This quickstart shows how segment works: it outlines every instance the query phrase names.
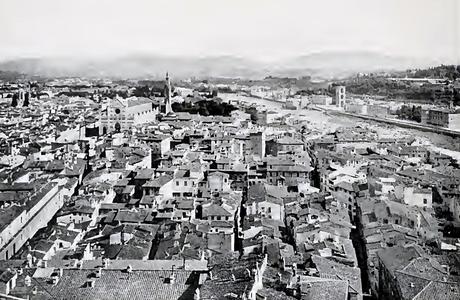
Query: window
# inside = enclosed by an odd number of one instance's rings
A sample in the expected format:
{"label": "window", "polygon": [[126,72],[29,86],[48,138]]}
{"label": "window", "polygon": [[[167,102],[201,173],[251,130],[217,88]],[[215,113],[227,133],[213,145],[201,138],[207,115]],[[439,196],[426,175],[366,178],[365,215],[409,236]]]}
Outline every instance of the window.
{"label": "window", "polygon": [[427,199],[423,199],[423,204],[427,205],[425,204],[427,204]]}
{"label": "window", "polygon": [[115,111],[116,114],[120,114],[120,112],[121,112],[119,108],[116,108]]}
{"label": "window", "polygon": [[187,181],[184,181],[184,186],[187,186]]}
{"label": "window", "polygon": [[268,207],[267,212],[270,213],[271,213],[271,207]]}
{"label": "window", "polygon": [[179,181],[176,181],[176,186],[179,186]]}

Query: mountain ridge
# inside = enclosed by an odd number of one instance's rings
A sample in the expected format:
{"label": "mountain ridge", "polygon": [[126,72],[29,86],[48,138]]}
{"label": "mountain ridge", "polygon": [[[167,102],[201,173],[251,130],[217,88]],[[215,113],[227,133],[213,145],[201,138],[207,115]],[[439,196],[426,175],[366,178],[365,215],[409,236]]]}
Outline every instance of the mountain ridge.
{"label": "mountain ridge", "polygon": [[162,78],[167,70],[176,78],[203,77],[225,77],[262,78],[270,75],[279,76],[297,77],[306,75],[318,78],[339,78],[362,72],[366,73],[381,71],[399,71],[411,68],[421,68],[440,63],[438,62],[392,56],[375,52],[365,51],[322,51],[271,62],[264,62],[239,56],[225,55],[201,56],[202,57],[140,54],[132,54],[111,58],[98,58],[84,57],[80,58],[66,57],[19,58],[0,62],[0,70],[24,73],[28,75],[36,75],[48,77],[69,77],[73,76],[90,77],[138,78]]}

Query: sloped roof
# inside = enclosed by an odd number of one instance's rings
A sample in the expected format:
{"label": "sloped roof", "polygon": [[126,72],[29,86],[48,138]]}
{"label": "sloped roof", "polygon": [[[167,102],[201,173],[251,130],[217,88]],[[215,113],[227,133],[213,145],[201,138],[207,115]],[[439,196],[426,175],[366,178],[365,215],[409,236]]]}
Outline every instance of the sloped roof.
{"label": "sloped roof", "polygon": [[248,194],[248,203],[257,202],[262,202],[266,201],[277,204],[283,205],[283,198],[289,196],[286,187],[281,187],[260,183],[262,184],[256,184],[249,187]]}
{"label": "sloped roof", "polygon": [[203,217],[214,216],[231,216],[232,214],[226,210],[226,209],[221,206],[217,204],[214,203],[209,206],[204,206],[203,209]]}

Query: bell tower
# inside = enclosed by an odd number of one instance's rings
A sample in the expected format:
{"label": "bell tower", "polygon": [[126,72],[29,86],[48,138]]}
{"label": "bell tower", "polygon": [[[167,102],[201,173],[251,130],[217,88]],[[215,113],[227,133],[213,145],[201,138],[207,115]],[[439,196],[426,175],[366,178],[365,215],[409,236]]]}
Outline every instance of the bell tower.
{"label": "bell tower", "polygon": [[168,71],[166,74],[164,93],[165,97],[165,111],[166,115],[169,115],[174,114],[171,103],[171,85]]}

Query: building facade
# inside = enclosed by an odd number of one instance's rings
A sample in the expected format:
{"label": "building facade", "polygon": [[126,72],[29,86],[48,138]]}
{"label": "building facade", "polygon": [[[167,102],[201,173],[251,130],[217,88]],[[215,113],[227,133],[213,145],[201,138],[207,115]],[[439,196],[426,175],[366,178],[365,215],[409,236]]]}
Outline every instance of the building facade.
{"label": "building facade", "polygon": [[100,119],[100,134],[104,134],[110,132],[120,132],[132,129],[134,125],[143,123],[154,122],[159,111],[158,107],[156,107],[151,99],[145,98],[129,98],[125,99],[119,98],[109,99],[106,111],[102,112]]}
{"label": "building facade", "polygon": [[445,110],[439,110],[431,109],[433,110],[429,110],[427,123],[433,125],[447,128],[453,130],[460,130],[460,112]]}
{"label": "building facade", "polygon": [[346,94],[345,86],[336,86],[335,91],[335,102],[337,107],[339,107],[343,108],[345,104]]}

